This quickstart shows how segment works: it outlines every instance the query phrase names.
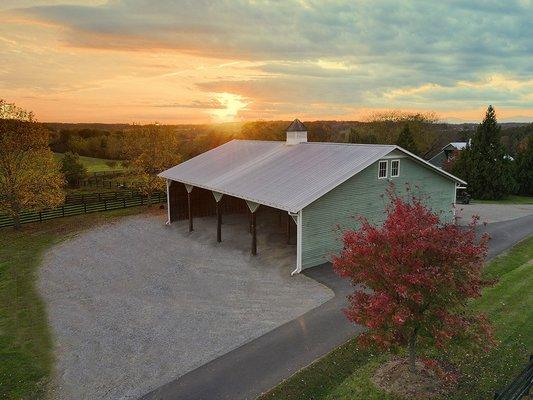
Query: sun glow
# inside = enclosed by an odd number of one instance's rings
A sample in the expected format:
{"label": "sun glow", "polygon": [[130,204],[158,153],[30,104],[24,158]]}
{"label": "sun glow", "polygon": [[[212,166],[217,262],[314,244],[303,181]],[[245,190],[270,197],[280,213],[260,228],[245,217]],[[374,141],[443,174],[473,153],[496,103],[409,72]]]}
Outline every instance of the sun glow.
{"label": "sun glow", "polygon": [[246,101],[243,96],[235,94],[229,93],[213,93],[214,99],[220,104],[220,108],[209,110],[209,113],[216,122],[229,122],[234,121],[240,111],[246,109],[246,108],[250,102]]}

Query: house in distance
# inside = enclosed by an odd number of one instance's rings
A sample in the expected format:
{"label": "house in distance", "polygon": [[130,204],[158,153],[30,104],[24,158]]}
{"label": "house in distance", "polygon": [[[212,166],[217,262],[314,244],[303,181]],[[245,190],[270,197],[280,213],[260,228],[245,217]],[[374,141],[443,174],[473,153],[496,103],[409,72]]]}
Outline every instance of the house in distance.
{"label": "house in distance", "polygon": [[468,143],[466,142],[451,142],[442,148],[442,150],[430,159],[428,161],[432,164],[439,168],[443,168],[446,161],[450,161],[454,156],[454,152],[465,149]]}
{"label": "house in distance", "polygon": [[257,211],[263,208],[273,209],[282,214],[296,226],[296,256],[294,273],[327,262],[330,254],[340,249],[339,233],[334,227],[353,228],[358,224],[356,216],[363,216],[373,223],[378,224],[384,221],[387,199],[384,194],[392,181],[397,191],[404,191],[407,183],[416,192],[428,197],[428,205],[435,211],[442,212],[442,218],[449,220],[453,218],[457,186],[467,183],[415,155],[395,145],[307,142],[307,128],[296,118],[286,130],[286,141],[233,140],[158,174],[167,181],[168,224],[180,219],[189,219],[189,230],[193,230],[193,218],[202,215],[217,215],[217,240],[221,242],[221,212],[246,212],[250,214],[251,254],[257,254]]}

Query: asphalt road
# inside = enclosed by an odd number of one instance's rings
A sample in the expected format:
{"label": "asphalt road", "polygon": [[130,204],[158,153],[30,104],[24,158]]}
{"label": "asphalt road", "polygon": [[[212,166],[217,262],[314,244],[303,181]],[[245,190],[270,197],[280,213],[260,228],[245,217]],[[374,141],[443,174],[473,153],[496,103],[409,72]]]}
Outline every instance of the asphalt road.
{"label": "asphalt road", "polygon": [[[329,263],[303,272],[308,276],[329,287],[335,292],[335,297],[322,305],[250,342],[176,379],[142,397],[143,400],[227,400],[253,399],[303,368],[360,332],[360,328],[348,322],[341,311],[346,302],[346,295],[351,292],[350,284],[334,275]],[[487,231],[491,236],[488,258],[491,258],[513,246],[517,242],[533,233],[533,214],[522,218],[489,224],[479,228],[480,232]]]}

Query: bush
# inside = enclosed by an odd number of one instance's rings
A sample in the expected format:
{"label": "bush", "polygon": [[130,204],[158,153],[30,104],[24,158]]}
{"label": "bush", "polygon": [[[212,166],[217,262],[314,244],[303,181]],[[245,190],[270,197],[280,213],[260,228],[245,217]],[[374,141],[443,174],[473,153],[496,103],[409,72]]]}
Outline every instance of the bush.
{"label": "bush", "polygon": [[81,162],[77,153],[66,152],[64,156],[61,161],[61,171],[64,175],[67,182],[69,186],[73,187],[77,187],[82,179],[84,179],[87,174],[87,171],[85,167]]}

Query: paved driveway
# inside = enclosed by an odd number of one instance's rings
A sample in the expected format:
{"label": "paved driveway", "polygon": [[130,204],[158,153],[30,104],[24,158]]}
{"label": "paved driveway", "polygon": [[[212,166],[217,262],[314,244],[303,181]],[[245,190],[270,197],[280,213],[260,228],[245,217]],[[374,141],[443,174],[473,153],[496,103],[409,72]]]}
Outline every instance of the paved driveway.
{"label": "paved driveway", "polygon": [[241,217],[225,218],[223,229],[223,244],[215,243],[216,227],[214,219],[195,219],[195,232],[188,234],[185,221],[165,228],[162,216],[139,216],[126,218],[81,234],[53,248],[46,256],[39,277],[40,290],[48,306],[48,313],[56,342],[57,372],[52,396],[61,399],[123,399],[136,398],[301,315],[333,297],[332,290],[304,275],[290,277],[294,259],[294,246],[285,246],[282,233],[266,233],[259,220],[258,257],[249,256],[250,237],[247,231],[247,221]]}
{"label": "paved driveway", "polygon": [[458,222],[465,225],[471,221],[472,215],[478,215],[480,218],[480,223],[490,223],[506,221],[531,215],[533,215],[533,204],[477,204],[472,204],[465,205],[457,204],[457,216],[459,217]]}

